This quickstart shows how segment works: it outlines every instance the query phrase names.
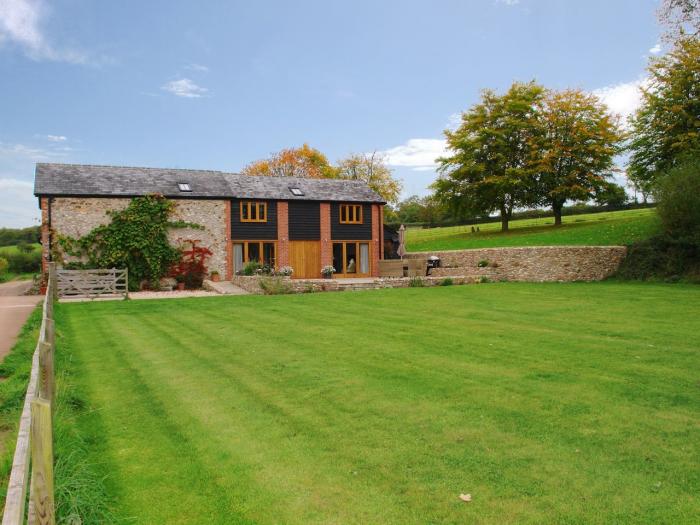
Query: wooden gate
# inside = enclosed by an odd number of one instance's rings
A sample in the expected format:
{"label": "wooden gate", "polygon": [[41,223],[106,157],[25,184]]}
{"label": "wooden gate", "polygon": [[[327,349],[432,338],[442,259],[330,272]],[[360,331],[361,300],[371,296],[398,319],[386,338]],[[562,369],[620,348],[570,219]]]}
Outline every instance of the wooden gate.
{"label": "wooden gate", "polygon": [[290,241],[289,245],[290,259],[290,264],[294,271],[293,277],[310,279],[317,278],[321,278],[321,264],[320,241]]}
{"label": "wooden gate", "polygon": [[113,269],[73,270],[57,270],[57,291],[59,297],[83,297],[94,298],[105,295],[122,295],[126,297],[128,293],[128,273],[127,269]]}

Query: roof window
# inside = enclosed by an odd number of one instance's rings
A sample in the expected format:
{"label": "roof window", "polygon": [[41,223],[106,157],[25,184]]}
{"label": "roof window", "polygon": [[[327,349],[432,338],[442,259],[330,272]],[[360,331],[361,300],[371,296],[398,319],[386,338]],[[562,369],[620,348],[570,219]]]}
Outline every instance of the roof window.
{"label": "roof window", "polygon": [[294,196],[303,196],[304,194],[304,193],[300,188],[296,187],[290,187],[289,189]]}
{"label": "roof window", "polygon": [[189,183],[179,182],[178,185],[179,190],[182,192],[190,192],[192,191],[190,186]]}

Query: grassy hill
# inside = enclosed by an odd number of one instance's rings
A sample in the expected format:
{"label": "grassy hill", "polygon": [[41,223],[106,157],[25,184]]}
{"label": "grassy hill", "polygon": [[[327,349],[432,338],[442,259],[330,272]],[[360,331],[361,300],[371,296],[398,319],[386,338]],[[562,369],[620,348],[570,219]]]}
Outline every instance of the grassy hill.
{"label": "grassy hill", "polygon": [[510,225],[511,231],[504,233],[500,232],[500,222],[487,223],[479,225],[480,232],[472,233],[471,226],[458,226],[428,229],[408,228],[406,236],[408,251],[426,251],[516,246],[581,245],[626,245],[653,235],[659,226],[655,209],[637,209],[579,215],[565,216],[561,227],[553,227],[553,218],[527,219],[512,221]]}

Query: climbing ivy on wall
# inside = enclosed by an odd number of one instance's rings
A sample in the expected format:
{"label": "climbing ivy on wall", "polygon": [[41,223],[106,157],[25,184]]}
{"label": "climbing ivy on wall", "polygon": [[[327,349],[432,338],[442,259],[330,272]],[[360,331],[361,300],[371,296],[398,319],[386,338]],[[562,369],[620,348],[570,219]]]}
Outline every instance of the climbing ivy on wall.
{"label": "climbing ivy on wall", "polygon": [[167,234],[168,229],[186,227],[204,229],[201,225],[180,221],[170,221],[174,203],[159,195],[149,195],[134,198],[125,209],[107,212],[112,222],[94,228],[90,233],[78,239],[65,236],[58,236],[58,241],[65,254],[80,258],[81,262],[73,265],[88,268],[128,268],[130,288],[136,288],[144,279],[155,286],[162,277],[166,275],[172,266],[180,260],[181,253],[178,248],[170,245]]}

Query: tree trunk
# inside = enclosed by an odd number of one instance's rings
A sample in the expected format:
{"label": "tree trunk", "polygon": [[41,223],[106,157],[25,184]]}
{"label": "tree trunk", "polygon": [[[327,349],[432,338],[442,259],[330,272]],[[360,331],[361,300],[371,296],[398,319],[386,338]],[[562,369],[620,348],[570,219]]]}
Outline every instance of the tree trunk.
{"label": "tree trunk", "polygon": [[562,224],[562,214],[563,204],[559,203],[554,203],[552,207],[555,221],[554,224],[556,226],[561,226]]}
{"label": "tree trunk", "polygon": [[500,211],[501,215],[501,232],[505,232],[509,231],[509,223],[510,215],[506,210],[504,206]]}

